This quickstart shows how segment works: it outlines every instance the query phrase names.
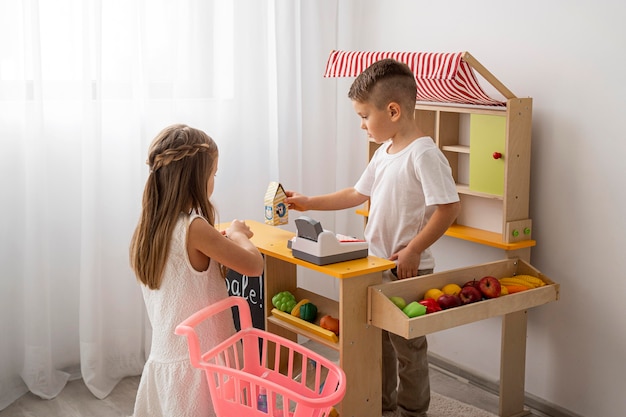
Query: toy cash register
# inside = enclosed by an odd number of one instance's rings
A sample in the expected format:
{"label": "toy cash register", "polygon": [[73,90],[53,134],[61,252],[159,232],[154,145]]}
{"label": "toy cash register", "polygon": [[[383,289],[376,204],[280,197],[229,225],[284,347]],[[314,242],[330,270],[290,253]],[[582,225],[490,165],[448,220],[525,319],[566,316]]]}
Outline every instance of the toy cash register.
{"label": "toy cash register", "polygon": [[323,265],[367,257],[368,255],[368,245],[366,241],[335,234],[322,228],[320,222],[306,216],[301,216],[295,220],[298,235],[289,242],[294,257],[300,259],[319,265]]}

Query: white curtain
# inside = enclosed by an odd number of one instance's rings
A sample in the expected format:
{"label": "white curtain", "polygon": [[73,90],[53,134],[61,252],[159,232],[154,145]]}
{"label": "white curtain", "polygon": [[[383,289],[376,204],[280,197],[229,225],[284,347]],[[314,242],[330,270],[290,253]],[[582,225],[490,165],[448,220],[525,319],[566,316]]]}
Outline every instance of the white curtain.
{"label": "white curtain", "polygon": [[313,193],[334,190],[337,185],[338,150],[335,115],[337,81],[322,79],[325,60],[335,46],[338,1],[248,0],[224,1],[194,0],[1,0],[0,5],[0,221],[0,410],[28,391],[44,398],[54,398],[70,379],[83,378],[94,396],[105,398],[122,377],[140,374],[149,348],[150,332],[137,282],[128,265],[128,244],[138,216],[147,169],[144,163],[148,144],[161,128],[178,121],[204,130],[217,141],[221,154],[214,198],[222,221],[240,218],[263,221],[263,195],[269,181],[280,180],[288,188]]}

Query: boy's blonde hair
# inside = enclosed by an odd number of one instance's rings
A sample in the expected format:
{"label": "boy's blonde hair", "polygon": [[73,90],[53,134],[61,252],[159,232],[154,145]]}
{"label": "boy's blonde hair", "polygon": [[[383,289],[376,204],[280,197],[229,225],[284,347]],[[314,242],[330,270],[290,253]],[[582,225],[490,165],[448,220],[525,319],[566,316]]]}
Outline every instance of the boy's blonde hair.
{"label": "boy's blonde hair", "polygon": [[361,73],[354,81],[347,95],[351,100],[359,102],[370,102],[375,105],[378,109],[383,109],[391,102],[397,102],[405,112],[412,115],[415,108],[417,89],[415,75],[407,65],[393,59],[384,59],[375,62]]}
{"label": "boy's blonde hair", "polygon": [[202,131],[182,124],[176,124],[163,129],[156,137],[150,146],[147,163],[151,169],[146,183],[143,196],[141,216],[132,238],[130,248],[130,263],[138,279],[152,290],[160,287],[171,238],[178,217],[181,212],[187,213],[194,210],[205,218],[211,225],[215,225],[215,210],[207,194],[207,185],[218,156],[218,148],[214,141]]}

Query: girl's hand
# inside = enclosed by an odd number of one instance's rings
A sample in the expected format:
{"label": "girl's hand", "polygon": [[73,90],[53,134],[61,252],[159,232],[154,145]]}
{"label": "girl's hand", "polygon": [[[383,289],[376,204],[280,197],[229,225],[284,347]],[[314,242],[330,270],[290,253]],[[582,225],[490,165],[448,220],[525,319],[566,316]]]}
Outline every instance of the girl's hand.
{"label": "girl's hand", "polygon": [[248,225],[244,221],[235,219],[231,222],[230,226],[226,229],[225,233],[226,237],[230,237],[233,234],[237,233],[241,233],[245,235],[249,240],[253,235],[253,233]]}

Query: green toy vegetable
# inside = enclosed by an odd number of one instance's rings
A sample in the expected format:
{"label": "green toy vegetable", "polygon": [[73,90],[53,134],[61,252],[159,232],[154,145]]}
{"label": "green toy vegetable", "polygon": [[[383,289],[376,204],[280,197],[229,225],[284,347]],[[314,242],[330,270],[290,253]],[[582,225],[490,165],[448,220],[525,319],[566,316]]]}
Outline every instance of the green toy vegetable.
{"label": "green toy vegetable", "polygon": [[310,303],[303,304],[300,308],[300,318],[308,322],[312,322],[315,321],[317,314],[318,310],[316,306],[312,303],[308,302]]}
{"label": "green toy vegetable", "polygon": [[285,312],[290,313],[297,303],[294,295],[288,291],[283,291],[276,294],[272,297],[272,303],[274,307],[281,311]]}
{"label": "green toy vegetable", "polygon": [[406,305],[406,306],[403,310],[403,311],[407,316],[411,318],[415,317],[420,316],[426,313],[426,306],[423,305],[416,301],[414,301]]}

